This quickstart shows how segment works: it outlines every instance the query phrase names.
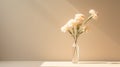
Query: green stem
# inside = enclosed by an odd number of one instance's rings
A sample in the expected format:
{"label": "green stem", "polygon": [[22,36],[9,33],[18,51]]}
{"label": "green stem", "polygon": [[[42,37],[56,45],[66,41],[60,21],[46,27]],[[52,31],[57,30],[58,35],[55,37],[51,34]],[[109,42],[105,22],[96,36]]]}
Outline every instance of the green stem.
{"label": "green stem", "polygon": [[88,17],[88,19],[83,22],[83,25],[87,24],[89,20],[91,20],[93,16],[92,15]]}

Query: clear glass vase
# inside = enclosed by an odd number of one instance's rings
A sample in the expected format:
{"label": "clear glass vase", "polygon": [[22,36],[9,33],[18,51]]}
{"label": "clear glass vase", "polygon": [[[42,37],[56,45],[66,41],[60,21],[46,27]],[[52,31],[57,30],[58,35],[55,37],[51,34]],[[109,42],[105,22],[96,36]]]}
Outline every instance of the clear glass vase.
{"label": "clear glass vase", "polygon": [[72,48],[73,46],[73,52],[72,63],[79,63],[79,45],[78,44],[74,42]]}

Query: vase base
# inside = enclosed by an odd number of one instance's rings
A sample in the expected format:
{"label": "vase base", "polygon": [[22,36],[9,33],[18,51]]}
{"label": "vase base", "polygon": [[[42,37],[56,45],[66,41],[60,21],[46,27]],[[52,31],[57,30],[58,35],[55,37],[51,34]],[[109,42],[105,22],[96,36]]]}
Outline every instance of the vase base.
{"label": "vase base", "polygon": [[79,60],[72,60],[72,63],[77,64],[79,63]]}

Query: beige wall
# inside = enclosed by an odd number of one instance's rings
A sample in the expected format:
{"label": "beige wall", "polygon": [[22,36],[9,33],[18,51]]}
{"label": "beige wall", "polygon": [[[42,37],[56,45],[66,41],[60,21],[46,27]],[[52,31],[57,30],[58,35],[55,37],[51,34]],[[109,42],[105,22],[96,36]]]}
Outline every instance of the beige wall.
{"label": "beige wall", "polygon": [[84,13],[84,14],[88,15],[88,10],[92,8],[98,11],[99,15],[99,19],[90,25],[90,29],[89,29],[88,33],[83,34],[79,39],[80,51],[80,60],[120,60],[120,32],[119,28],[120,22],[119,24],[120,18],[119,20],[120,12],[119,6],[120,1],[118,0],[0,0],[0,60],[71,60],[72,54],[72,45],[73,41],[71,37],[67,33],[65,34],[60,31],[60,27],[66,23],[69,19],[73,17],[75,13],[80,12]]}

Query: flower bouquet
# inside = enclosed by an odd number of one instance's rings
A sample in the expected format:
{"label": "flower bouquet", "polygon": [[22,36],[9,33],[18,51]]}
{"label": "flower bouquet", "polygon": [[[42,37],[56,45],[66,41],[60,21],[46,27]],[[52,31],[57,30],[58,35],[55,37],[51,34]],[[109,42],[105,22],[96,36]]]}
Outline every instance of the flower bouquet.
{"label": "flower bouquet", "polygon": [[86,17],[82,14],[80,12],[79,14],[75,14],[75,17],[74,18],[69,20],[62,28],[61,26],[61,31],[63,32],[67,32],[72,36],[74,40],[73,47],[73,53],[72,62],[74,63],[78,63],[79,61],[79,45],[77,43],[79,35],[87,31],[88,28],[87,27],[88,22],[93,19],[96,19],[97,18],[97,14],[95,10],[92,9],[89,11],[90,15],[88,18],[84,18]]}

